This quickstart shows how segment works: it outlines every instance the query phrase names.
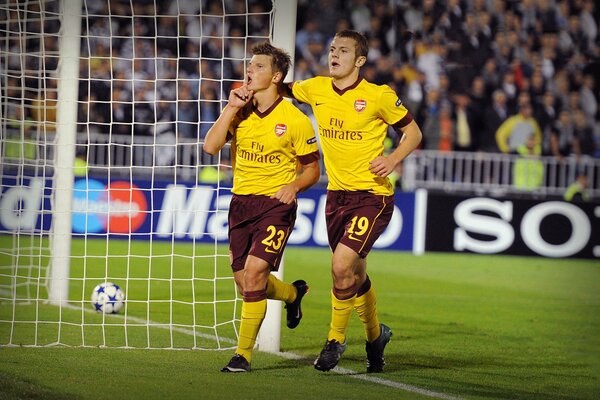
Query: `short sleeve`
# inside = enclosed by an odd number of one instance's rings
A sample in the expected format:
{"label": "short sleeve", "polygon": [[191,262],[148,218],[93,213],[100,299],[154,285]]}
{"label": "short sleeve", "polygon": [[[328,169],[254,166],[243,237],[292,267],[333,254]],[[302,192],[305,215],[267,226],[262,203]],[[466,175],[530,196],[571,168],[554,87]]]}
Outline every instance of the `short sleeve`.
{"label": "short sleeve", "polygon": [[303,156],[311,153],[318,152],[318,148],[317,139],[312,125],[309,118],[302,114],[301,119],[300,117],[296,124],[297,128],[296,134],[294,137],[294,143],[293,143],[297,156]]}
{"label": "short sleeve", "polygon": [[379,111],[380,117],[389,125],[395,125],[405,118],[412,118],[409,112],[402,102],[398,95],[388,86],[384,85],[380,95],[379,101],[378,103],[380,108]]}
{"label": "short sleeve", "polygon": [[310,89],[310,80],[306,80],[302,81],[301,80],[293,82],[292,87],[292,93],[294,98],[300,102],[305,103],[310,103],[309,91]]}

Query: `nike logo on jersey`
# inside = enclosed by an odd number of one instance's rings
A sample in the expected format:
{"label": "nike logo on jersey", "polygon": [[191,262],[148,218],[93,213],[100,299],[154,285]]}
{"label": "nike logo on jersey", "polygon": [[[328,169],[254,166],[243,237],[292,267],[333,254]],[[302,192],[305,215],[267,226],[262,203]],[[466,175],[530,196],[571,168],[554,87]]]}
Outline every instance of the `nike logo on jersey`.
{"label": "nike logo on jersey", "polygon": [[325,104],[323,102],[319,103],[320,102],[316,102],[315,105],[315,106],[319,106]]}

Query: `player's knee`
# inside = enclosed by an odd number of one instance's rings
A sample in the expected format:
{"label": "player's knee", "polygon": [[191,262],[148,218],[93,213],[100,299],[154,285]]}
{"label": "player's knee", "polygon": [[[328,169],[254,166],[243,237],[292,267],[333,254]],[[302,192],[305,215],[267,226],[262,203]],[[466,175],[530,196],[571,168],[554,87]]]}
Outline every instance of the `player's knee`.
{"label": "player's knee", "polygon": [[355,284],[355,275],[350,266],[343,263],[336,263],[334,262],[332,266],[332,275],[335,287],[342,288],[348,287]]}
{"label": "player's knee", "polygon": [[249,257],[244,269],[245,275],[244,273],[243,287],[245,291],[253,291],[263,289],[266,287],[267,282],[269,273],[269,266],[266,262],[255,257]]}

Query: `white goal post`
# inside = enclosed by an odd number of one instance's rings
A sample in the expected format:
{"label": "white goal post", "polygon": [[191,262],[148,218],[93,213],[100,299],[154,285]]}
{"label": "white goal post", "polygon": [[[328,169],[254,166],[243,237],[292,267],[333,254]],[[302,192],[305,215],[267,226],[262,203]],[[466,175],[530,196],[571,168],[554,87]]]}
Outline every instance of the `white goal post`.
{"label": "white goal post", "polygon": [[52,230],[50,234],[51,252],[48,286],[48,299],[51,303],[59,305],[68,301],[70,261],[71,252],[72,216],[71,212],[73,200],[74,167],[77,136],[77,110],[81,30],[81,20],[82,0],[62,0],[60,11],[62,15],[62,33],[60,38],[59,51],[60,66],[57,87],[59,101],[57,105],[56,128],[59,133],[56,137],[56,148],[54,160],[53,195],[52,214]]}
{"label": "white goal post", "polygon": [[[215,0],[143,2],[80,0],[40,0],[28,2],[8,1],[0,4],[0,180],[0,346],[47,346],[52,345],[151,348],[231,349],[236,344],[240,312],[239,299],[229,268],[226,224],[231,182],[228,147],[216,158],[201,152],[202,138],[226,100],[229,89],[242,81],[251,45],[268,39],[294,56],[296,0]],[[95,312],[89,300],[95,285],[111,281],[121,285],[126,295],[125,307],[115,316]],[[280,351],[281,303],[271,301],[257,344],[263,351]],[[293,79],[293,67],[286,78]]]}
{"label": "white goal post", "polygon": [[[274,0],[274,12],[275,10],[272,43],[276,46],[287,50],[293,61],[295,54],[295,33],[297,10],[297,0]],[[267,312],[257,339],[258,348],[264,351],[273,352],[278,352],[280,349],[281,325],[282,304],[280,301],[268,300]],[[284,260],[282,260],[278,271],[272,273],[283,281]],[[286,82],[293,81],[293,63],[285,79]]]}

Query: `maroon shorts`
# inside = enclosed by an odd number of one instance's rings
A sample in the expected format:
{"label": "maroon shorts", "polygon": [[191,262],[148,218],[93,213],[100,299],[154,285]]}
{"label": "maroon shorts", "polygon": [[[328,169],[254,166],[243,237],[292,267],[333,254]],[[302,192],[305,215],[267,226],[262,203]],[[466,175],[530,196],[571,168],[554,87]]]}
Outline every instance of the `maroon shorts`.
{"label": "maroon shorts", "polygon": [[233,271],[239,271],[243,269],[248,255],[252,255],[264,260],[269,263],[271,270],[277,271],[287,241],[293,229],[297,207],[297,201],[290,205],[281,202],[277,199],[272,199],[268,196],[256,195],[234,195],[231,201],[228,215],[231,264]]}
{"label": "maroon shorts", "polygon": [[362,258],[366,257],[375,242],[384,231],[391,220],[394,208],[394,196],[377,195],[367,192],[328,191],[326,209],[325,211],[329,243],[333,252],[341,242],[355,251]]}

